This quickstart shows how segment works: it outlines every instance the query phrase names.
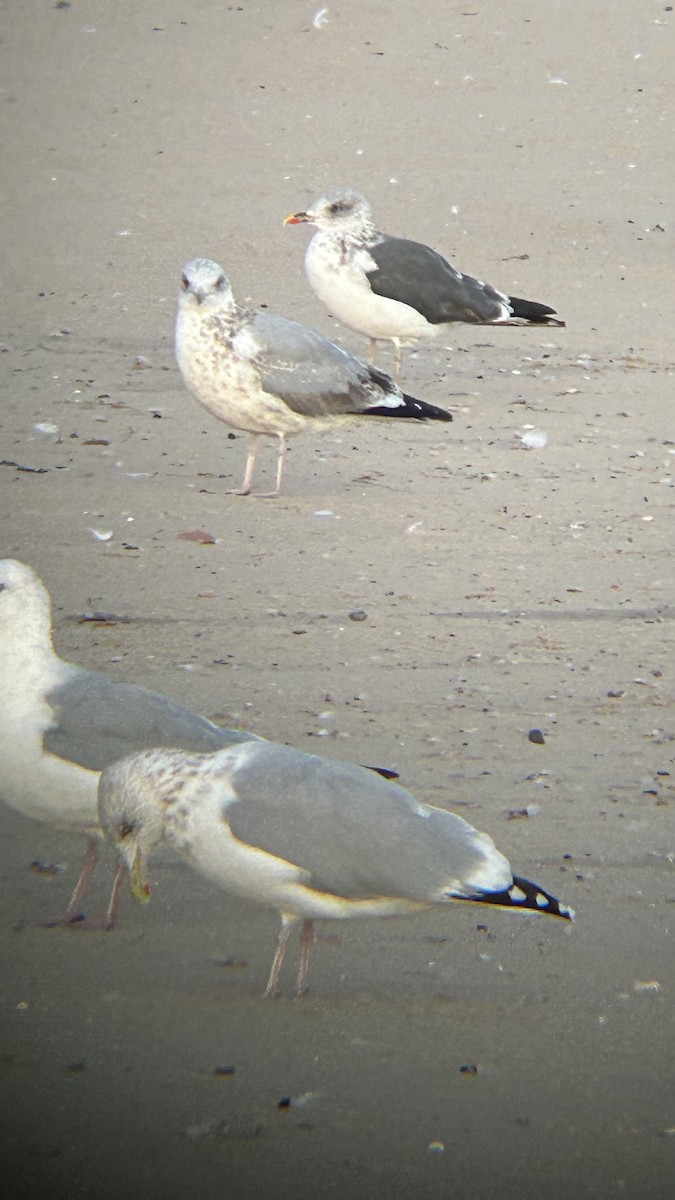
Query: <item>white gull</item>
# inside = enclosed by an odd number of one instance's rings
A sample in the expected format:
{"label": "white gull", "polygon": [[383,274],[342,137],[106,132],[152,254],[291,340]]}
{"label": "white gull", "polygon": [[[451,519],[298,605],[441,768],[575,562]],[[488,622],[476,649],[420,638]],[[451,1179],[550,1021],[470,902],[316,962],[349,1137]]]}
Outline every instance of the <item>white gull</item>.
{"label": "white gull", "polygon": [[[181,746],[184,750],[211,751],[227,745],[254,739],[255,735],[222,728],[172,700],[131,684],[120,683],[62,660],[53,650],[49,594],[33,569],[17,560],[0,560],[0,798],[24,816],[88,835],[88,847],[82,870],[65,915],[49,924],[81,923],[80,905],[98,859],[97,789],[100,769],[124,756],[150,746]],[[116,892],[103,925],[110,928],[115,919]]]}

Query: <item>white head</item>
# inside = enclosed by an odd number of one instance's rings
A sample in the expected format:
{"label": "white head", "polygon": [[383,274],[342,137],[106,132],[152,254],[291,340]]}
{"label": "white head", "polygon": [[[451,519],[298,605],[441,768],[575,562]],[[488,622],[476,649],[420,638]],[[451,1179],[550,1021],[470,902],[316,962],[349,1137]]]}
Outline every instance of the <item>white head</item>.
{"label": "white head", "polygon": [[6,559],[0,561],[0,653],[4,654],[23,651],[29,644],[51,647],[51,609],[49,593],[31,567],[16,560]]}
{"label": "white head", "polygon": [[372,209],[366,198],[356,190],[347,187],[331,190],[314,202],[307,211],[292,214],[285,219],[285,224],[312,223],[321,231],[331,231],[357,237],[372,234],[375,230]]}
{"label": "white head", "polygon": [[229,281],[221,266],[212,260],[204,258],[195,258],[184,266],[182,274],[182,285],[183,291],[180,299],[181,305],[203,306],[206,310],[216,308],[223,310],[234,307],[234,298]]}

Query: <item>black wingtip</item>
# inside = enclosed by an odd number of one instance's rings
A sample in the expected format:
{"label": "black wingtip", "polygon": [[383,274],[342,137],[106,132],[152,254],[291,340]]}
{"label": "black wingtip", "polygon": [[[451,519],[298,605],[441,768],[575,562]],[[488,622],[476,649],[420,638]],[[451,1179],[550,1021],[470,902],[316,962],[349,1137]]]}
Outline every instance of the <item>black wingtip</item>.
{"label": "black wingtip", "polygon": [[461,898],[476,902],[508,908],[517,908],[554,916],[567,920],[573,920],[575,915],[574,910],[536,884],[522,877],[514,876],[512,885],[502,892],[490,893],[483,893]]}
{"label": "black wingtip", "polygon": [[390,377],[373,366],[367,368],[371,380],[388,396],[394,397],[398,402],[393,405],[370,405],[365,411],[364,415],[368,415],[395,418],[410,418],[420,420],[432,419],[446,421],[453,421],[452,414],[441,408],[401,392],[397,385]]}
{"label": "black wingtip", "polygon": [[439,407],[413,398],[404,393],[404,399],[406,403],[406,409],[411,409],[405,414],[422,419],[431,419],[445,421],[453,421],[453,415],[446,410]]}
{"label": "black wingtip", "polygon": [[399,778],[400,774],[396,770],[386,767],[364,764],[368,769],[376,773],[387,780],[394,780]]}
{"label": "black wingtip", "polygon": [[508,297],[512,310],[513,316],[520,319],[534,324],[538,324],[565,327],[565,321],[558,318],[555,310],[546,305],[516,297]]}
{"label": "black wingtip", "polygon": [[380,405],[371,405],[365,410],[364,415],[371,416],[378,416],[390,418],[408,418],[422,421],[430,419],[434,420],[449,421],[453,420],[452,414],[438,407],[403,394],[400,402],[394,406]]}

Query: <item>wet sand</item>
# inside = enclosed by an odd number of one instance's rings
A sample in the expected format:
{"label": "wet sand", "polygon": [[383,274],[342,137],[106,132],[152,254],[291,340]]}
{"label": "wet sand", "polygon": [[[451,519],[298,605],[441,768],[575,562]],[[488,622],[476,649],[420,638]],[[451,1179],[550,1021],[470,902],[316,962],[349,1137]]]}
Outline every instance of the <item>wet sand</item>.
{"label": "wet sand", "polygon": [[[294,1001],[290,966],[281,1001],[263,1001],[277,918],[224,896],[168,859],[153,865],[153,902],[140,910],[125,900],[120,927],[110,935],[15,926],[64,910],[85,841],[1,808],[3,1173],[16,1200],[193,1196],[504,1200],[672,1196],[675,1165],[673,878],[673,505],[671,153],[673,16],[663,4],[504,3],[498,6],[337,4],[319,29],[304,3],[38,4],[6,5],[3,83],[9,129],[4,221],[11,249],[2,291],[3,377],[0,554],[32,563],[52,592],[57,651],[84,666],[167,693],[216,720],[336,758],[389,765],[419,798],[454,809],[490,833],[517,869],[577,908],[575,925],[459,907],[406,920],[334,924],[319,931],[308,998]],[[308,322],[360,355],[365,343],[334,323],[308,291],[301,269],[308,231],[282,228],[282,216],[342,182],[362,188],[388,232],[421,239],[503,290],[554,305],[567,329],[458,329],[404,359],[405,390],[455,412],[448,428],[374,422],[292,441],[283,496],[272,503],[224,495],[241,477],[246,443],[204,413],[183,389],[171,356],[175,297],[182,262],[206,253],[225,265],[238,297]],[[109,851],[93,884],[88,911],[103,910],[114,865]],[[546,447],[525,451],[519,441],[530,426],[547,434]],[[262,448],[260,484],[273,480],[274,450]],[[96,611],[125,619],[101,624],[79,619]],[[201,528],[213,545],[179,538]],[[36,874],[33,861],[65,869]]]}

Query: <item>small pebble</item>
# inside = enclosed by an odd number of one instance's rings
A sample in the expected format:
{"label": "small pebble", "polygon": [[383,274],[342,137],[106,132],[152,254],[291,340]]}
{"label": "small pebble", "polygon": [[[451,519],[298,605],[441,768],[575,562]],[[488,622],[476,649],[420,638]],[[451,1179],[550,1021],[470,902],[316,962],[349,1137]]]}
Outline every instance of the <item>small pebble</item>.
{"label": "small pebble", "polygon": [[528,738],[530,742],[541,745],[545,744],[545,739],[541,729],[533,728],[528,733]]}
{"label": "small pebble", "polygon": [[350,620],[356,622],[366,621],[368,615],[366,611],[362,609],[356,609],[351,611],[348,615]]}
{"label": "small pebble", "polygon": [[43,863],[39,860],[33,860],[30,865],[33,872],[37,874],[52,876],[62,873],[65,869],[63,865],[59,864],[47,864]]}

